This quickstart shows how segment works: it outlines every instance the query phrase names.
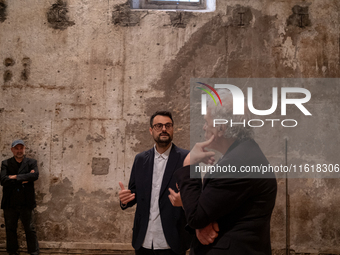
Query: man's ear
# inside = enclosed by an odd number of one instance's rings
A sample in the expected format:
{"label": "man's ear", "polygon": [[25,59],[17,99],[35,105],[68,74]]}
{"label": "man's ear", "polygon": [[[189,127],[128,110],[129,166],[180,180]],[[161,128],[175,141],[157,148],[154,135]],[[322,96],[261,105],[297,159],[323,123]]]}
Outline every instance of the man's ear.
{"label": "man's ear", "polygon": [[152,134],[152,128],[150,126],[149,130],[151,136]]}

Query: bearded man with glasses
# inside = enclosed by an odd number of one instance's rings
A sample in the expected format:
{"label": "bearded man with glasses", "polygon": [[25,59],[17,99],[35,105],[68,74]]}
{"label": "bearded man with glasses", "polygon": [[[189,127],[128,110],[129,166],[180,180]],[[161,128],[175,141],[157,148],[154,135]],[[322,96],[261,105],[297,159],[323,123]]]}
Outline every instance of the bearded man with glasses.
{"label": "bearded man with glasses", "polygon": [[192,237],[185,229],[186,221],[179,194],[173,174],[175,170],[181,167],[185,158],[189,151],[180,148],[172,143],[173,137],[173,121],[171,113],[167,111],[158,111],[153,114],[150,119],[150,126],[149,131],[155,142],[154,147],[137,155],[132,168],[128,188],[126,190],[123,184],[119,182],[121,189],[119,193],[120,202],[122,210],[137,204],[134,221],[132,245],[137,255],[168,255],[185,254],[186,250],[190,247]]}

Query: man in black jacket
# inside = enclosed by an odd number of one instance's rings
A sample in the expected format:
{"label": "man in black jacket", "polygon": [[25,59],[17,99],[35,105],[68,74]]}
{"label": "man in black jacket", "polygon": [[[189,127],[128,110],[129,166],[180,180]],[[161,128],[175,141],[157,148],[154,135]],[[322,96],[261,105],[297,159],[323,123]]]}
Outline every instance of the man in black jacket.
{"label": "man in black jacket", "polygon": [[34,255],[39,254],[39,249],[33,216],[35,215],[33,210],[36,206],[35,198],[34,181],[38,180],[39,174],[36,159],[25,158],[25,143],[21,140],[14,140],[11,147],[13,157],[3,161],[1,165],[1,184],[3,187],[3,195],[0,208],[4,210],[4,215],[6,231],[6,249],[9,254],[18,254],[17,226],[19,217],[23,224],[26,236],[28,253]]}
{"label": "man in black jacket", "polygon": [[[269,164],[257,143],[252,138],[252,131],[250,127],[241,125],[228,126],[214,124],[214,119],[232,119],[236,123],[240,123],[249,116],[233,116],[231,104],[232,100],[231,94],[226,90],[217,90],[223,102],[223,107],[210,102],[205,119],[204,131],[206,141],[195,145],[184,161],[184,167],[176,171],[174,175],[177,179],[188,225],[196,230],[196,237],[190,250],[190,254],[201,255],[271,255],[270,230],[270,221],[276,198],[277,186],[275,174],[271,172],[264,173],[244,171],[245,167],[257,169]],[[203,183],[200,178],[195,178],[196,170],[201,169],[197,164],[201,162],[211,165],[214,161],[214,152],[205,150],[205,148],[213,149],[222,153],[222,157],[205,176]]]}
{"label": "man in black jacket", "polygon": [[172,142],[173,134],[173,120],[170,112],[162,111],[164,112],[157,112],[151,117],[149,131],[155,142],[155,146],[151,149],[138,154],[135,158],[127,190],[120,181],[121,190],[119,194],[122,210],[137,204],[134,222],[132,244],[136,251],[136,255],[168,255],[185,254],[185,251],[189,248],[191,240],[191,235],[184,229],[186,224],[184,212],[180,204],[177,206],[175,201],[170,201],[169,196],[170,192],[175,192],[176,188],[176,181],[173,176],[174,171],[182,166],[188,151],[175,146]]}

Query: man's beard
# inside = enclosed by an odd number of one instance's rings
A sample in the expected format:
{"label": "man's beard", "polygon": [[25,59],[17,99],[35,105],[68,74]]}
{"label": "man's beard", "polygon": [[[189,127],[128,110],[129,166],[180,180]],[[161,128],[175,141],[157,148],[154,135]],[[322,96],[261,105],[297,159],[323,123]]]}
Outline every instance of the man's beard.
{"label": "man's beard", "polygon": [[18,159],[23,159],[24,158],[24,154],[22,152],[21,154],[17,154],[13,156]]}
{"label": "man's beard", "polygon": [[[155,140],[155,142],[159,145],[157,146],[164,147],[165,147],[171,143],[172,139],[170,135],[166,132],[162,132]],[[166,140],[163,136],[162,140],[161,137],[162,135],[165,136],[166,134],[167,138]]]}

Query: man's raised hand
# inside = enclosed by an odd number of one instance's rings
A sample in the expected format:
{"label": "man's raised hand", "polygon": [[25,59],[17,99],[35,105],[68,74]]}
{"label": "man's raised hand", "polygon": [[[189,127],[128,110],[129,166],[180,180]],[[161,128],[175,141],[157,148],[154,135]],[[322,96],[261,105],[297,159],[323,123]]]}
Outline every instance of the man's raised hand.
{"label": "man's raised hand", "polygon": [[206,151],[205,148],[209,146],[213,141],[214,139],[214,135],[212,135],[209,140],[200,143],[196,143],[190,152],[187,156],[184,161],[183,166],[189,165],[193,165],[202,162],[206,164],[213,164],[215,160],[214,158],[215,152],[211,151]]}
{"label": "man's raised hand", "polygon": [[135,194],[130,192],[132,191],[130,190],[125,189],[123,183],[121,182],[119,182],[119,185],[121,189],[119,192],[119,197],[122,204],[124,205],[135,199]]}

